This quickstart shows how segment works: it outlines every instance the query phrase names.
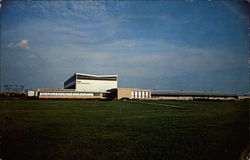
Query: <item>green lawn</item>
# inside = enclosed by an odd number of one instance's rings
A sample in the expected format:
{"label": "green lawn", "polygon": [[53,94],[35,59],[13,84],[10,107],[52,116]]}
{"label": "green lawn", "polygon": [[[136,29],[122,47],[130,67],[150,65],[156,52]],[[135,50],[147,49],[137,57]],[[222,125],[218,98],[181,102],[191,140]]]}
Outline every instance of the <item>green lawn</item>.
{"label": "green lawn", "polygon": [[[73,160],[81,159],[86,160],[92,159],[107,160],[125,160],[138,159],[145,160],[149,159],[156,160],[238,160],[241,153],[248,144],[249,103],[245,101],[244,102],[196,101],[142,101],[156,104],[144,104],[127,101],[71,101],[49,100],[0,100],[0,113],[1,151],[0,157],[4,160]],[[185,109],[178,109],[160,105],[157,104],[166,104],[188,107]]]}

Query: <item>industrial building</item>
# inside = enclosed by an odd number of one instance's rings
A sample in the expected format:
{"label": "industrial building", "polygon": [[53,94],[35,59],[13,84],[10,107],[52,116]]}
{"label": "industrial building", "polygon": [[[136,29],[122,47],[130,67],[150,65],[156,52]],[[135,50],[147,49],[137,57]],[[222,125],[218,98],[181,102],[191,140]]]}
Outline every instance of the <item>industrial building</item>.
{"label": "industrial building", "polygon": [[64,89],[43,89],[41,88],[36,90],[35,93],[28,92],[28,96],[30,95],[34,95],[40,99],[130,99],[135,100],[139,99],[144,100],[229,100],[246,99],[246,97],[240,97],[234,94],[222,94],[210,92],[185,91],[179,91],[157,90],[144,89],[126,88],[118,88],[118,75],[93,75],[80,73],[76,73],[64,82]]}
{"label": "industrial building", "polygon": [[94,75],[78,73],[76,73],[64,82],[64,89],[43,89],[41,88],[36,90],[38,98],[43,99],[151,99],[151,90],[145,89],[118,88],[117,86],[118,82],[118,76],[116,75]]}
{"label": "industrial building", "polygon": [[151,95],[152,97],[152,99],[159,100],[234,100],[238,99],[238,96],[234,94],[224,94],[209,92],[190,91],[175,91],[157,90],[153,90]]}
{"label": "industrial building", "polygon": [[96,92],[105,92],[109,89],[113,88],[117,88],[117,84],[118,76],[116,75],[94,75],[78,73],[75,73],[74,75],[64,82],[64,89],[73,89],[77,91]]}
{"label": "industrial building", "polygon": [[59,98],[66,99],[107,99],[107,90],[114,88],[117,88],[117,84],[118,76],[116,75],[94,75],[78,73],[76,73],[64,82],[64,89],[38,89],[37,88],[38,98],[45,99],[61,99]]}

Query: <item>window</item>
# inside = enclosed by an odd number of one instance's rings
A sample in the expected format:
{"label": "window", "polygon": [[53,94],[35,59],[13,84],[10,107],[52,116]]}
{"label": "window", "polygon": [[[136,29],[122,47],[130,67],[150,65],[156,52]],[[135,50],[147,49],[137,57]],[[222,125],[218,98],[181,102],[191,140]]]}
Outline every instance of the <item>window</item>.
{"label": "window", "polygon": [[117,81],[117,77],[116,76],[108,77],[99,77],[93,76],[81,75],[77,75],[77,79],[93,80],[100,80],[113,81]]}
{"label": "window", "polygon": [[142,98],[145,98],[145,91],[142,91]]}
{"label": "window", "polygon": [[141,91],[138,91],[138,98],[141,98]]}
{"label": "window", "polygon": [[131,98],[134,98],[134,91],[131,91]]}
{"label": "window", "polygon": [[134,90],[135,96],[134,98],[138,98],[138,94],[136,90],[135,92]]}
{"label": "window", "polygon": [[100,96],[100,93],[94,93],[94,96]]}
{"label": "window", "polygon": [[94,96],[94,94],[92,93],[87,93],[87,96]]}
{"label": "window", "polygon": [[64,81],[64,86],[70,83],[71,83],[71,82],[76,80],[76,74],[74,75],[65,82]]}

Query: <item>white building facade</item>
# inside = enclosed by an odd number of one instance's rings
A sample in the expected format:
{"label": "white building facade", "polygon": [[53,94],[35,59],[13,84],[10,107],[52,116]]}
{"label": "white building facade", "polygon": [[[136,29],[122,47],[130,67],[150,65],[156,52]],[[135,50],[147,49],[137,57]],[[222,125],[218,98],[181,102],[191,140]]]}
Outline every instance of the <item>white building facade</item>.
{"label": "white building facade", "polygon": [[117,88],[118,83],[118,75],[92,75],[88,74],[76,73],[66,81],[64,83],[64,88],[67,89],[75,89],[76,91],[95,92],[105,92],[110,89],[115,88]]}

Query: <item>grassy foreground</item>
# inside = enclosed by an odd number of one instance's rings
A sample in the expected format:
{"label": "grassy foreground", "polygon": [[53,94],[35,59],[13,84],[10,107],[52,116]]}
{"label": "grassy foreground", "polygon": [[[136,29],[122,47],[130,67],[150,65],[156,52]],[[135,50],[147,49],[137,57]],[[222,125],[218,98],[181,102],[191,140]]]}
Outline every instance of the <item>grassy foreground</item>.
{"label": "grassy foreground", "polygon": [[[249,102],[219,102],[191,101],[187,102],[169,101],[149,101],[157,105],[134,103],[127,101],[93,101],[25,100],[2,100],[0,103],[0,130],[1,134],[0,145],[1,152],[0,157],[4,160],[73,160],[81,159],[86,160],[92,159],[109,160],[125,160],[138,159],[145,160],[149,159],[154,160],[220,160],[235,160],[239,159],[241,153],[248,144]],[[184,106],[188,109],[177,109],[158,105],[156,103]]]}

